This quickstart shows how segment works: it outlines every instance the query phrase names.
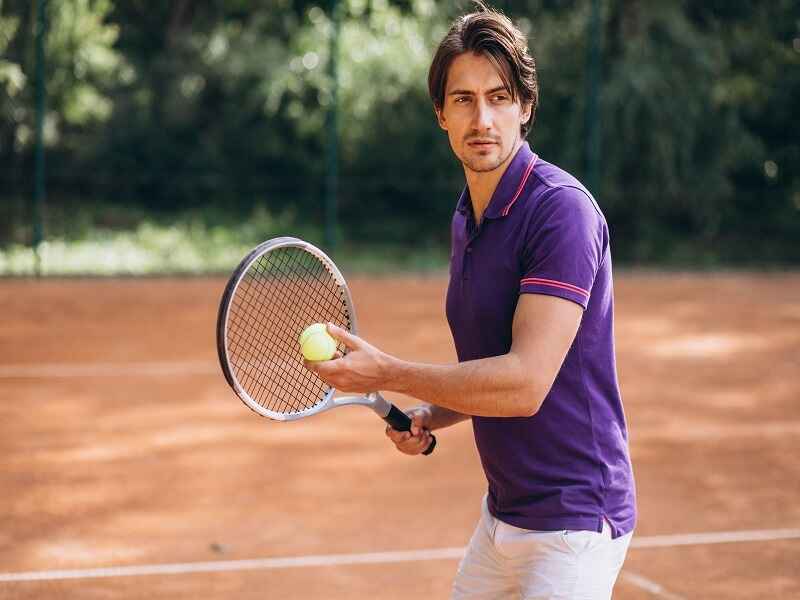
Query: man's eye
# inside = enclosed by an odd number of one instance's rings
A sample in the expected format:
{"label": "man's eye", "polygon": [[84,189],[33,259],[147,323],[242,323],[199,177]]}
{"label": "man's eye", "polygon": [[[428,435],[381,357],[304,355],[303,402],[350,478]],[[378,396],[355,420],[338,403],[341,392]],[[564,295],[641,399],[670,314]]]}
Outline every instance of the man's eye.
{"label": "man's eye", "polygon": [[469,101],[469,98],[467,97],[456,97],[455,102],[458,103],[464,103]]}
{"label": "man's eye", "polygon": [[502,102],[508,99],[508,96],[504,94],[499,94],[494,96],[494,100],[497,102]]}

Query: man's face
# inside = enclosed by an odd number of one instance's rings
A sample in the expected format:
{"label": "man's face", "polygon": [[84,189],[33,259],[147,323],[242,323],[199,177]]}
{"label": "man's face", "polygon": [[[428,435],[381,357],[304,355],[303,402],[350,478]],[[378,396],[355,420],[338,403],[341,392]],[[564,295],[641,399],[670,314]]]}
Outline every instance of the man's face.
{"label": "man's face", "polygon": [[453,151],[465,167],[475,172],[485,172],[494,170],[506,162],[516,148],[521,136],[520,125],[528,120],[531,110],[530,105],[524,107],[512,101],[510,92],[504,85],[499,73],[491,62],[483,55],[467,52],[455,58],[449,67],[443,107],[437,111],[438,124],[447,132]]}

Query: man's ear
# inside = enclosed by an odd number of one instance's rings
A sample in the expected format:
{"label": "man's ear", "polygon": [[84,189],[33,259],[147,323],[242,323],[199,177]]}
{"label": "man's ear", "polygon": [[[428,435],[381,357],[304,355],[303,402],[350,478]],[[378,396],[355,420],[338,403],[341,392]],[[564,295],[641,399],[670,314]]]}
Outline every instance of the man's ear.
{"label": "man's ear", "polygon": [[441,108],[434,106],[434,111],[439,125],[441,129],[447,131],[446,120],[444,116]]}
{"label": "man's ear", "polygon": [[531,116],[532,110],[532,103],[522,104],[521,120],[521,124],[527,123]]}

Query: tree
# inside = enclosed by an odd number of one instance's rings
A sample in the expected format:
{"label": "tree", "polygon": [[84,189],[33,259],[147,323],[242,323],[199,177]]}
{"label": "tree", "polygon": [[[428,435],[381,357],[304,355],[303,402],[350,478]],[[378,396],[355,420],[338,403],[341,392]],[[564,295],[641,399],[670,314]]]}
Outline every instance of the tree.
{"label": "tree", "polygon": [[[107,120],[113,107],[103,87],[120,72],[124,62],[114,47],[118,32],[117,27],[104,21],[111,8],[109,0],[73,0],[69,2],[50,2],[47,6],[47,20],[49,24],[46,40],[47,68],[46,72],[47,112],[45,119],[45,143],[51,153],[69,155],[71,160],[86,149],[76,132]],[[31,166],[34,140],[34,81],[35,59],[34,52],[35,2],[7,0],[0,4],[0,49],[4,53],[0,65],[0,165],[0,180],[9,199],[3,208],[14,216],[20,215],[20,198],[28,192],[30,178],[23,175],[32,172]],[[0,219],[6,227],[0,229],[0,241],[19,234],[12,231],[13,219]],[[55,157],[56,174],[61,166]]]}

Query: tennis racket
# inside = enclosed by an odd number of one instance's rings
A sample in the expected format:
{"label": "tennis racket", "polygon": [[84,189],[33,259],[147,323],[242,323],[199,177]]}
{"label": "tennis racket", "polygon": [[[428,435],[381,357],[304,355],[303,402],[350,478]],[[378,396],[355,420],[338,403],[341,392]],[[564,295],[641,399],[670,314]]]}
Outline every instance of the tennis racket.
{"label": "tennis racket", "polygon": [[[344,405],[362,405],[370,408],[397,431],[410,431],[412,420],[376,391],[360,396],[336,396],[336,391],[314,373],[305,368],[298,341],[301,332],[312,323],[331,322],[356,335],[356,316],[350,292],[340,271],[326,254],[308,242],[292,237],[270,239],[256,247],[242,260],[229,279],[221,299],[217,323],[217,345],[220,364],[228,384],[245,404],[259,415],[280,421],[290,421],[311,416]],[[431,444],[422,454],[431,454],[436,444],[436,438],[431,435]],[[348,350],[341,342],[336,349],[344,355]]]}

